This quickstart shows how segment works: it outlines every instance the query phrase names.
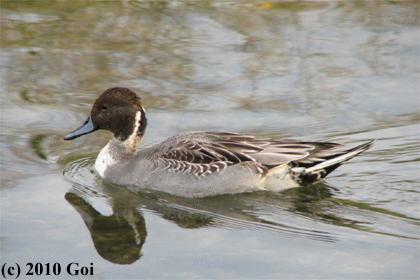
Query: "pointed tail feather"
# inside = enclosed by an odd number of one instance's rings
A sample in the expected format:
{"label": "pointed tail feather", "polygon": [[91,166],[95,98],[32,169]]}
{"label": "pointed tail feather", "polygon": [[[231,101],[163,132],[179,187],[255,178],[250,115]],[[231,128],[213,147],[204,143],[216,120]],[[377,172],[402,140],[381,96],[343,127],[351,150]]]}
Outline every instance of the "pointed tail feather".
{"label": "pointed tail feather", "polygon": [[361,153],[372,147],[375,140],[371,141],[363,144],[344,151],[339,152],[336,154],[328,156],[326,160],[309,167],[305,168],[298,167],[291,169],[297,171],[297,178],[300,184],[305,185],[314,183],[321,180],[325,177],[331,172],[337,168],[343,163],[351,159]]}

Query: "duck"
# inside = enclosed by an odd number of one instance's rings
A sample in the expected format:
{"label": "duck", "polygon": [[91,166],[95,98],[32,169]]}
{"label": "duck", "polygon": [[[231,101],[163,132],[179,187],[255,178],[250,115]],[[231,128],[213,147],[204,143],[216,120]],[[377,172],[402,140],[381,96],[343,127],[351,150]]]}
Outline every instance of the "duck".
{"label": "duck", "polygon": [[185,197],[201,197],[259,191],[279,192],[288,189],[317,183],[342,164],[372,147],[375,139],[351,148],[341,148],[343,144],[335,142],[316,142],[277,138],[260,137],[226,131],[195,131],[183,132],[152,146],[138,148],[147,128],[147,120],[141,97],[131,89],[122,87],[114,87],[106,90],[97,98],[93,105],[89,116],[81,126],[65,136],[64,140],[71,140],[100,129],[112,132],[114,136],[99,153],[94,165],[97,174],[106,181],[116,185],[127,186],[133,190],[148,189]]}

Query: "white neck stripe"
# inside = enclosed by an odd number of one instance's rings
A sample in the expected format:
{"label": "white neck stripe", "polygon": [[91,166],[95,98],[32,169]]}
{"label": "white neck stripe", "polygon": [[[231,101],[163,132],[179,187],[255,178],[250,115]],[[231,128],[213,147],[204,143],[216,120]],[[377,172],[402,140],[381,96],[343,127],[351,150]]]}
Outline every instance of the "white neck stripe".
{"label": "white neck stripe", "polygon": [[134,128],[132,133],[124,142],[127,148],[128,147],[129,147],[135,142],[138,131],[140,124],[141,117],[142,115],[141,111],[137,111],[136,114],[134,125]]}

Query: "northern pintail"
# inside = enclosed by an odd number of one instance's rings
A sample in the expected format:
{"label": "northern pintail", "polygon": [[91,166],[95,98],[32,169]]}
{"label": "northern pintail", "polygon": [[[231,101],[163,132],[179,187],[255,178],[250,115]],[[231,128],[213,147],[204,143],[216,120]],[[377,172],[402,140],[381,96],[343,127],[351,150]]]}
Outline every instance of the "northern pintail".
{"label": "northern pintail", "polygon": [[182,196],[197,197],[262,190],[277,191],[318,182],[343,163],[370,148],[374,140],[355,147],[338,151],[333,149],[343,144],[331,142],[310,142],[295,140],[258,137],[229,132],[213,131],[200,132],[196,131],[180,133],[156,145],[141,149],[137,148],[145,132],[147,121],[140,97],[130,88],[114,87],[103,92],[94,103],[90,115],[82,125],[63,139],[71,140],[88,133],[101,129],[111,131],[115,136],[100,152],[95,163],[96,172],[106,180],[115,184],[152,189]]}

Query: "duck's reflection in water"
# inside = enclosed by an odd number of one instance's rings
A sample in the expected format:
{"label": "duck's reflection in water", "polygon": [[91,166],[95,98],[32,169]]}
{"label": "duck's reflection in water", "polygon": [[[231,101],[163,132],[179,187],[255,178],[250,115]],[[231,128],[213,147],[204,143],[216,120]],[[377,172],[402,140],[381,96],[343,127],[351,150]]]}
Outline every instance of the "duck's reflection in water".
{"label": "duck's reflection in water", "polygon": [[[317,240],[323,242],[336,242],[337,238],[331,233],[321,230],[316,225],[319,221],[308,219],[314,209],[308,209],[307,205],[331,196],[328,187],[322,184],[307,188],[298,188],[282,194],[278,193],[259,192],[201,198],[185,198],[148,190],[133,192],[129,188],[110,184],[97,177],[86,162],[82,161],[66,168],[65,173],[66,177],[73,182],[73,186],[65,196],[66,200],[75,208],[84,221],[91,234],[96,250],[104,259],[117,264],[130,264],[138,260],[141,256],[141,250],[147,236],[145,220],[141,214],[144,209],[158,214],[163,218],[172,222],[183,228],[194,229],[206,227],[214,227],[239,230],[243,229],[264,232],[268,234],[285,235],[293,237]],[[111,210],[112,214],[101,214],[100,209],[105,207]]]}
{"label": "duck's reflection in water", "polygon": [[83,219],[90,232],[94,245],[98,253],[105,259],[116,264],[131,264],[138,260],[141,256],[141,249],[145,241],[147,234],[145,221],[141,213],[133,207],[125,205],[118,200],[114,200],[113,209],[114,213],[110,216],[103,215],[98,211],[82,196],[81,196],[73,189],[74,192],[68,192],[65,196],[66,200],[74,207]]}

